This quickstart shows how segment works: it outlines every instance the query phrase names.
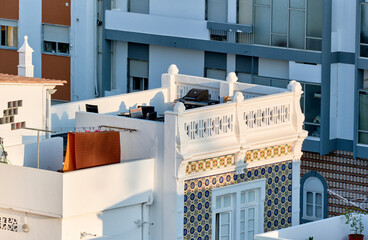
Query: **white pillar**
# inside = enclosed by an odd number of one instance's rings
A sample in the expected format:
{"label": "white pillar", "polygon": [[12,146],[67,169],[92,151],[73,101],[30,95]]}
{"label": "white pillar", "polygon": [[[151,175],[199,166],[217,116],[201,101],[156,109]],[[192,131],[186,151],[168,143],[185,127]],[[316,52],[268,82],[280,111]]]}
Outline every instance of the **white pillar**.
{"label": "white pillar", "polygon": [[32,53],[35,51],[29,46],[28,41],[28,37],[26,36],[24,36],[24,42],[21,48],[18,50],[19,56],[18,75],[21,76],[30,77],[34,77],[34,67],[32,63]]}

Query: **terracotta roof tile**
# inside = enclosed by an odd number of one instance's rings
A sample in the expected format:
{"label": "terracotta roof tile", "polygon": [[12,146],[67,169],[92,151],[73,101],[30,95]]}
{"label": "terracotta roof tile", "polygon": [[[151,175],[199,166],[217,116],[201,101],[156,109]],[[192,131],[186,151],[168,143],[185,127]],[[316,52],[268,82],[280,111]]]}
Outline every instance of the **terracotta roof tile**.
{"label": "terracotta roof tile", "polygon": [[47,79],[41,78],[25,77],[16,75],[4,74],[0,73],[0,84],[3,83],[18,83],[37,84],[45,84],[58,85],[62,85],[67,83],[67,81],[63,80]]}

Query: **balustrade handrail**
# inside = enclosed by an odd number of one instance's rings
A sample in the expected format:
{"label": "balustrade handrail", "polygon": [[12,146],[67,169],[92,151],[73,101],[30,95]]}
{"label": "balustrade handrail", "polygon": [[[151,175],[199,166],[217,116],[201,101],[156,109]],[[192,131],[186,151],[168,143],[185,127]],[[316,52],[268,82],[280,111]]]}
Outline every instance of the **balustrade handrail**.
{"label": "balustrade handrail", "polygon": [[[247,99],[238,103],[232,102],[187,110],[178,114],[179,122],[179,129],[183,130],[188,138],[189,142],[203,141],[213,138],[234,135],[237,127],[244,128],[243,134],[250,131],[264,130],[266,128],[273,128],[292,124],[293,116],[294,92],[284,92],[277,94],[269,95],[251,99]],[[239,124],[235,119],[240,119]]]}
{"label": "balustrade handrail", "polygon": [[221,82],[224,82],[221,80],[209,79],[205,79],[202,77],[197,77],[189,76],[181,74],[177,74],[176,77],[176,98],[180,98],[186,95],[192,88],[205,89],[209,90],[210,98],[214,100],[218,100],[219,99],[220,87]]}

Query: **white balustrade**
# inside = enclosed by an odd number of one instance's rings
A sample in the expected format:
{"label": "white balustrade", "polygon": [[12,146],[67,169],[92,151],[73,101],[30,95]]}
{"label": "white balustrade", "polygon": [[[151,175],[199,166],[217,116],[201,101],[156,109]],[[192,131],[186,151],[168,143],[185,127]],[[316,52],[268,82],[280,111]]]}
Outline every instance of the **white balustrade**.
{"label": "white balustrade", "polygon": [[220,98],[220,86],[221,80],[205,79],[207,78],[190,76],[178,74],[179,75],[176,75],[175,83],[176,87],[176,98],[181,98],[185,96],[190,90],[194,88],[201,89],[207,89],[209,93],[210,99],[215,100],[219,100]]}
{"label": "white balustrade", "polygon": [[265,136],[272,137],[268,141],[283,139],[283,132],[287,135],[294,134],[302,138],[304,135],[302,128],[304,118],[300,108],[300,97],[302,93],[300,84],[292,80],[287,89],[278,88],[237,82],[237,78],[235,73],[230,73],[225,81],[210,79],[179,74],[179,72],[175,65],[171,65],[167,74],[163,74],[163,86],[167,87],[170,95],[169,99],[180,98],[184,97],[191,88],[208,89],[211,99],[219,99],[221,103],[224,96],[231,96],[232,102],[224,103],[186,110],[183,104],[177,105],[173,113],[173,117],[166,124],[176,126],[176,144],[178,152],[185,158],[193,152],[203,152],[224,149],[230,149],[237,146],[246,146],[250,144],[263,144]]}
{"label": "white balustrade", "polygon": [[[262,130],[269,128],[279,127],[292,124],[292,103],[294,95],[290,92],[287,92],[275,95],[272,99],[268,96],[267,96],[245,100],[239,103],[239,112],[236,108],[236,103],[227,103],[226,106],[216,105],[188,110],[180,114],[179,118],[181,118],[179,129],[183,130],[188,139],[189,142],[216,138],[221,138],[225,136],[234,135],[236,128],[240,127],[248,132]],[[242,126],[237,126],[236,121],[237,118],[242,120],[238,123]],[[236,115],[240,113],[240,118]],[[244,132],[240,134],[247,134]]]}
{"label": "white balustrade", "polygon": [[[184,121],[184,129],[186,133],[190,140],[194,140],[215,137],[220,137],[224,135],[234,134],[234,112],[229,114],[221,114],[210,116],[202,117],[197,115],[196,119],[189,119],[186,121]],[[202,112],[198,113],[203,116]]]}
{"label": "white balustrade", "polygon": [[293,93],[285,93],[284,96],[278,96],[278,97],[282,99],[277,99],[277,96],[276,97],[271,101],[262,97],[248,101],[243,101],[241,109],[241,118],[243,122],[239,123],[244,125],[245,129],[251,130],[269,127],[279,126],[286,125],[291,123],[291,109],[293,98]]}

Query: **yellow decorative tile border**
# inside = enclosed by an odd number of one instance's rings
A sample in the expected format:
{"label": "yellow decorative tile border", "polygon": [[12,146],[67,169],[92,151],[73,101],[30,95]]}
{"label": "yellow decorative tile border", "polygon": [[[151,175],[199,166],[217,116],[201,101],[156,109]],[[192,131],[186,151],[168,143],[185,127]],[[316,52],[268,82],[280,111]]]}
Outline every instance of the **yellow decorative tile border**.
{"label": "yellow decorative tile border", "polygon": [[[229,155],[212,158],[190,162],[189,162],[186,168],[186,174],[189,174],[203,172],[210,170],[223,168],[235,165],[235,157],[234,153]],[[247,152],[244,161],[246,163],[274,158],[277,157],[286,156],[292,153],[292,144],[285,144],[283,145],[277,145],[261,149],[252,150]]]}
{"label": "yellow decorative tile border", "polygon": [[292,145],[290,144],[286,144],[282,145],[278,145],[269,147],[266,148],[253,150],[246,153],[246,157],[244,161],[245,163],[248,162],[260,161],[277,157],[286,156],[292,153]]}
{"label": "yellow decorative tile border", "polygon": [[186,174],[196,173],[214,169],[218,169],[223,168],[234,165],[235,161],[234,154],[230,154],[232,155],[229,155],[218,157],[201,160],[192,162],[189,162],[186,168]]}

